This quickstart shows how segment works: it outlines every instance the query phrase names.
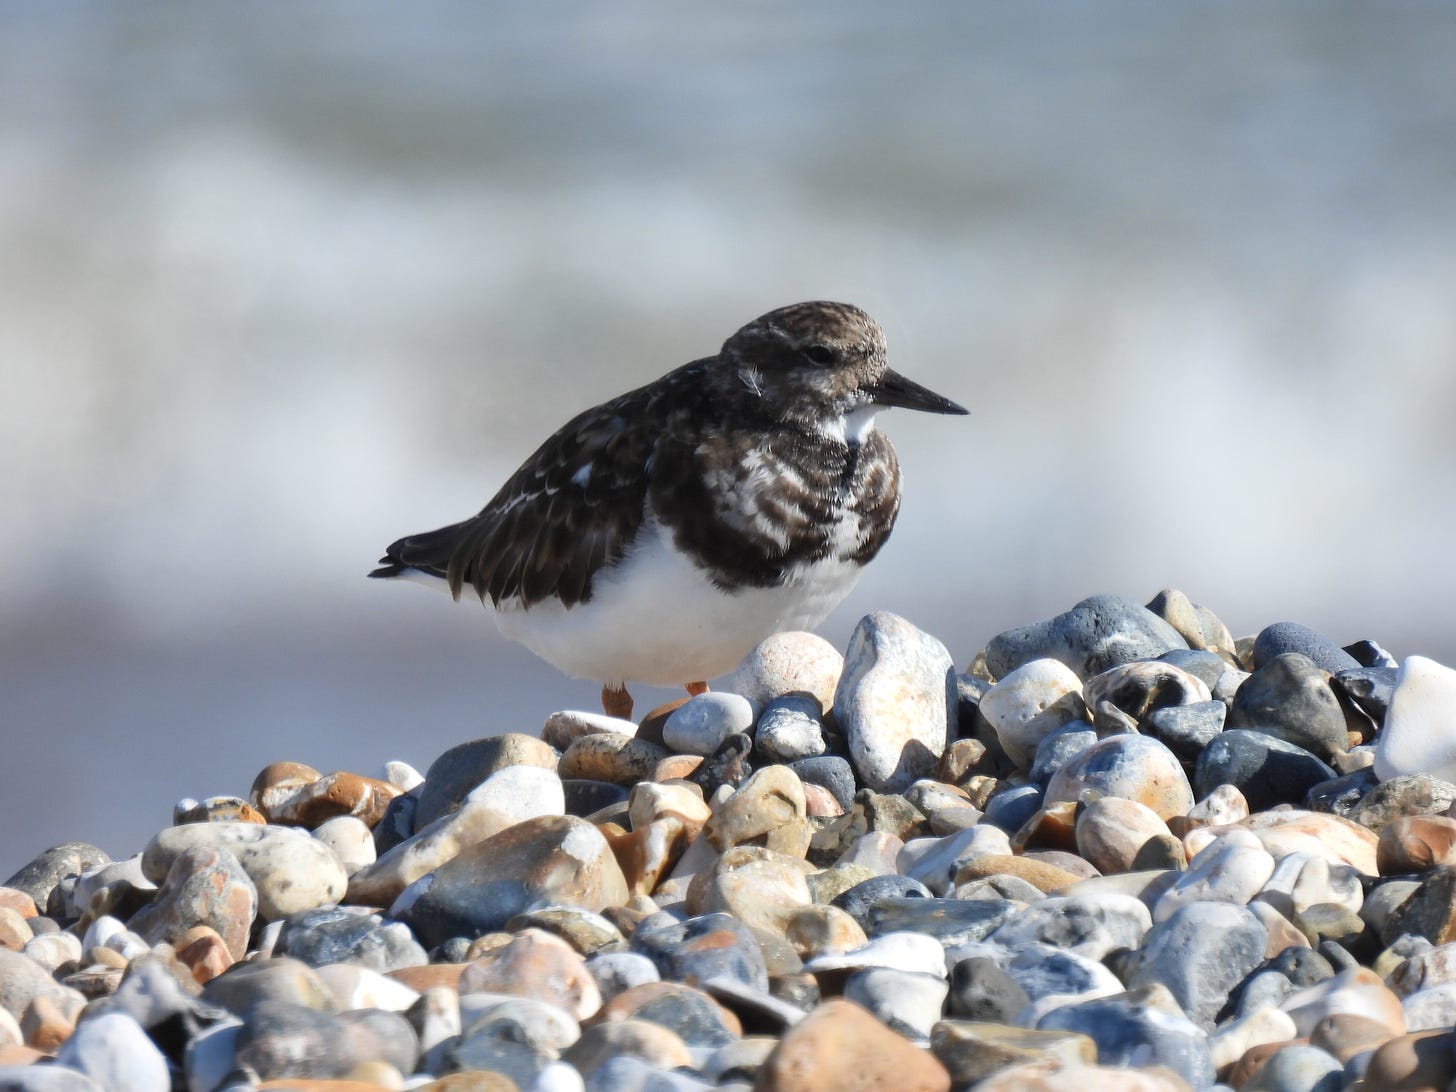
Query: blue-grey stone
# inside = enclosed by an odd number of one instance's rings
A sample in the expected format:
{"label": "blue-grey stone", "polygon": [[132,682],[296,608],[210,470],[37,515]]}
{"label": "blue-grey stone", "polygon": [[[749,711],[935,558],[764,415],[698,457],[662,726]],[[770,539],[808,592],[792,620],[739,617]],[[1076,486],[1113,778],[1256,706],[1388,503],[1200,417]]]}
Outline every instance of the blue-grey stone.
{"label": "blue-grey stone", "polygon": [[1385,668],[1395,670],[1400,666],[1397,658],[1375,641],[1366,639],[1344,646],[1344,651],[1350,655],[1363,667]]}
{"label": "blue-grey stone", "polygon": [[1117,948],[1138,948],[1151,923],[1150,913],[1145,905],[1132,896],[1103,894],[1047,897],[1014,913],[990,935],[991,942],[1014,949],[1033,943],[1041,943],[1070,950],[1098,961]]}
{"label": "blue-grey stone", "polygon": [[1245,907],[1223,902],[1201,901],[1185,905],[1149,931],[1138,951],[1125,962],[1123,979],[1132,988],[1160,983],[1169,989],[1187,1016],[1206,1030],[1211,1032],[1233,989],[1263,961],[1268,929]]}
{"label": "blue-grey stone", "polygon": [[68,878],[74,884],[75,878],[88,869],[111,862],[109,855],[95,846],[81,842],[68,842],[47,849],[11,875],[2,886],[20,890],[30,896],[37,906],[44,912],[48,906],[52,890]]}
{"label": "blue-grey stone", "polygon": [[461,743],[444,752],[431,763],[425,775],[425,781],[416,790],[418,801],[415,823],[418,831],[439,818],[456,810],[467,795],[495,772],[516,762],[523,742],[539,748],[545,745],[516,733],[482,738]]}
{"label": "blue-grey stone", "polygon": [[1099,595],[1084,600],[1067,612],[1045,621],[1003,632],[991,640],[985,652],[987,666],[994,677],[1000,679],[1032,659],[1055,658],[1068,665],[1084,681],[1122,663],[1158,657],[1171,650],[1188,648],[1186,640],[1167,622],[1140,604],[1116,595]]}
{"label": "blue-grey stone", "polygon": [[711,691],[695,695],[669,714],[663,726],[663,743],[676,753],[704,756],[712,755],[729,736],[748,733],[754,723],[754,710],[750,702],[740,695],[721,691]]}
{"label": "blue-grey stone", "polygon": [[1264,732],[1300,747],[1326,761],[1347,750],[1348,742],[1345,717],[1334,692],[1326,681],[1324,672],[1306,654],[1287,652],[1269,658],[1244,681],[1236,693],[1228,714],[1228,726]]}
{"label": "blue-grey stone", "polygon": [[1221,733],[1205,747],[1197,762],[1194,778],[1194,794],[1201,800],[1220,784],[1232,784],[1245,796],[1251,811],[1264,811],[1280,803],[1299,803],[1314,784],[1334,778],[1335,771],[1310,752],[1265,733],[1241,729],[1228,729]]}
{"label": "blue-grey stone", "polygon": [[171,1086],[167,1059],[136,1021],[119,1011],[96,1016],[88,1014],[79,1021],[73,1033],[60,1047],[55,1060],[55,1066],[84,1074],[109,1092],[162,1092]]}
{"label": "blue-grey stone", "polygon": [[1222,701],[1212,700],[1185,705],[1163,707],[1152,712],[1146,726],[1147,734],[1163,743],[1184,763],[1194,763],[1204,747],[1224,729],[1228,708]]}
{"label": "blue-grey stone", "polygon": [[401,1073],[413,1073],[420,1056],[419,1038],[414,1028],[402,1013],[382,1009],[366,1008],[339,1013],[335,1018],[343,1037],[345,1058],[350,1069],[367,1062],[384,1062]]}
{"label": "blue-grey stone", "polygon": [[1351,808],[1347,817],[1377,832],[1396,819],[1411,816],[1446,816],[1456,800],[1456,784],[1425,774],[1405,774],[1389,778],[1375,785]]}
{"label": "blue-grey stone", "polygon": [[1292,622],[1282,622],[1267,626],[1256,636],[1251,658],[1255,671],[1281,654],[1293,652],[1305,655],[1323,670],[1333,674],[1360,667],[1360,663],[1336,643],[1308,626]]}
{"label": "blue-grey stone", "polygon": [[1230,668],[1230,664],[1215,653],[1198,649],[1173,649],[1157,658],[1161,661],[1179,668],[1198,678],[1206,684],[1211,691],[1222,674]]}
{"label": "blue-grey stone", "polygon": [[412,793],[403,793],[389,801],[381,818],[372,830],[376,858],[411,837],[417,828],[415,823],[418,807],[418,797]]}
{"label": "blue-grey stone", "polygon": [[824,755],[796,760],[787,764],[803,783],[816,785],[830,792],[846,813],[853,809],[856,786],[853,769],[848,759],[835,755]]}
{"label": "blue-grey stone", "polygon": [[985,939],[1020,913],[1015,903],[1004,899],[959,899],[892,896],[879,898],[864,910],[866,934],[872,938],[895,932],[912,932],[935,937],[944,947],[956,947]]}
{"label": "blue-grey stone", "polygon": [[907,876],[894,874],[871,877],[841,892],[830,904],[847,912],[868,932],[872,925],[871,912],[874,906],[882,901],[897,899],[932,899],[933,895],[930,889],[918,881]]}
{"label": "blue-grey stone", "polygon": [[1205,1089],[1214,1083],[1215,1073],[1205,1033],[1185,1017],[1161,1009],[1152,1004],[1148,989],[1144,988],[1112,996],[1063,1006],[1044,1015],[1037,1024],[1038,1028],[1081,1032],[1096,1042],[1099,1064],[1106,1066],[1167,1066],[1196,1089]]}
{"label": "blue-grey stone", "polygon": [[730,914],[713,912],[679,922],[660,914],[639,923],[631,938],[631,949],[652,959],[664,979],[704,982],[721,977],[737,980],[761,990],[768,990],[768,973],[762,950],[751,930]]}
{"label": "blue-grey stone", "polygon": [[1013,834],[1041,808],[1044,788],[1036,785],[1022,785],[998,792],[990,798],[981,821],[999,828],[1009,834]]}
{"label": "blue-grey stone", "polygon": [[[1072,951],[1033,941],[1013,950],[993,943],[969,947],[963,951],[968,955],[993,954],[998,950],[1004,954],[999,960],[1004,970],[1026,991],[1033,1001],[1053,995],[1106,994],[1122,985],[1110,969],[1100,962]],[[952,959],[960,954],[952,951]]]}
{"label": "blue-grey stone", "polygon": [[286,918],[275,948],[275,955],[289,955],[315,967],[336,963],[356,964],[383,973],[405,967],[420,966],[428,963],[428,955],[405,925],[361,908],[340,906],[304,911]]}
{"label": "blue-grey stone", "polygon": [[1030,1001],[1030,995],[994,959],[987,956],[973,956],[956,962],[951,970],[948,1006],[954,1015],[971,1020],[1009,1024]]}
{"label": "blue-grey stone", "polygon": [[346,1049],[343,1029],[334,1015],[286,1001],[260,1000],[243,1014],[243,1026],[238,1035],[236,1062],[248,1067],[265,1080],[291,1077],[340,1078],[351,1068],[352,1061]]}
{"label": "blue-grey stone", "polygon": [[1380,784],[1373,768],[1367,766],[1347,774],[1314,784],[1307,790],[1301,806],[1309,810],[1325,812],[1348,818],[1362,799]]}
{"label": "blue-grey stone", "polygon": [[609,1058],[586,1075],[583,1092],[711,1092],[717,1086],[680,1069],[666,1070],[655,1067],[633,1055],[621,1054]]}
{"label": "blue-grey stone", "polygon": [[1063,725],[1044,737],[1037,746],[1034,758],[1028,777],[1032,783],[1044,788],[1054,774],[1073,758],[1097,741],[1098,735],[1091,725],[1080,719]]}
{"label": "blue-grey stone", "polygon": [[632,951],[598,952],[586,961],[587,968],[595,981],[604,1000],[608,1000],[630,988],[650,982],[660,981],[661,977],[656,964],[646,956]]}
{"label": "blue-grey stone", "polygon": [[1281,1001],[1292,992],[1294,988],[1289,978],[1279,971],[1271,969],[1260,969],[1249,975],[1231,994],[1230,1001],[1234,1015],[1242,1017],[1267,1008],[1278,1007]]}
{"label": "blue-grey stone", "polygon": [[589,779],[563,779],[562,784],[565,802],[564,812],[569,815],[584,818],[613,805],[628,802],[630,788],[609,782]]}
{"label": "blue-grey stone", "polygon": [[1331,685],[1343,693],[1362,711],[1378,724],[1383,722],[1395,685],[1398,669],[1394,667],[1377,666],[1373,667],[1361,667],[1340,672],[1333,676]]}
{"label": "blue-grey stone", "polygon": [[1343,1064],[1326,1051],[1308,1044],[1293,1043],[1283,1047],[1265,1061],[1251,1078],[1240,1086],[1240,1092],[1338,1092],[1345,1087]]}
{"label": "blue-grey stone", "polygon": [[819,701],[810,695],[790,694],[774,699],[763,709],[754,732],[755,754],[761,761],[772,763],[787,763],[822,755],[826,750]]}

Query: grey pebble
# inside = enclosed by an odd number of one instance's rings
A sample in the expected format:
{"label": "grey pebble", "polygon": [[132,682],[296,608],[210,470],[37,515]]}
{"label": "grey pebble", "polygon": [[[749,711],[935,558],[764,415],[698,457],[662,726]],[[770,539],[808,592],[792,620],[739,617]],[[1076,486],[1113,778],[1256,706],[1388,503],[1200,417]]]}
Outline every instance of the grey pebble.
{"label": "grey pebble", "polygon": [[836,755],[823,755],[815,757],[804,758],[788,763],[788,767],[806,784],[816,785],[829,791],[847,813],[853,808],[856,789],[853,769],[848,760]]}
{"label": "grey pebble", "polygon": [[1205,747],[1197,762],[1193,779],[1195,795],[1201,800],[1221,784],[1232,784],[1245,796],[1251,811],[1262,811],[1281,803],[1298,803],[1313,785],[1332,779],[1336,772],[1310,752],[1265,733],[1241,729],[1228,729],[1221,733]]}
{"label": "grey pebble", "polygon": [[167,1059],[135,1020],[121,1012],[111,1012],[81,1019],[72,1035],[61,1045],[56,1057],[56,1065],[84,1074],[109,1092],[170,1092],[171,1084]]}
{"label": "grey pebble", "polygon": [[[665,914],[655,915],[639,923],[630,940],[632,950],[652,960],[663,978],[679,981],[708,981],[721,977],[737,980],[760,990],[769,990],[768,973],[762,950],[752,931],[730,914],[712,913],[678,921]],[[710,934],[720,934],[711,944],[693,943]]]}
{"label": "grey pebble", "polygon": [[1343,1064],[1328,1053],[1312,1045],[1295,1043],[1276,1051],[1247,1082],[1241,1085],[1240,1092],[1338,1092],[1345,1087]]}
{"label": "grey pebble", "polygon": [[1215,653],[1197,649],[1173,649],[1158,657],[1159,661],[1177,667],[1202,680],[1212,691],[1219,679],[1229,668],[1229,663]]}
{"label": "grey pebble", "polygon": [[243,1013],[243,1026],[238,1035],[236,1062],[253,1070],[263,1080],[292,1077],[336,1078],[344,1075],[350,1067],[350,1060],[345,1050],[341,1027],[333,1015],[310,1007],[285,1001],[260,1000]]}
{"label": "grey pebble", "polygon": [[1116,595],[1100,595],[1085,599],[1068,611],[1049,620],[1003,632],[991,640],[986,649],[986,663],[993,676],[999,679],[1035,658],[1056,658],[1069,666],[1084,681],[1115,666],[1135,660],[1156,658],[1171,650],[1188,648],[1187,642],[1172,626],[1144,606]]}
{"label": "grey pebble", "polygon": [[942,1018],[949,987],[947,981],[940,976],[886,967],[863,968],[850,974],[844,982],[843,996],[869,1011],[889,1027],[911,1039],[928,1039],[932,1026]]}
{"label": "grey pebble", "polygon": [[1215,1073],[1205,1033],[1189,1020],[1152,1004],[1151,987],[1061,1007],[1043,1016],[1037,1024],[1038,1028],[1080,1032],[1089,1036],[1097,1044],[1098,1062],[1102,1065],[1166,1065],[1196,1089],[1202,1089],[1214,1084]]}
{"label": "grey pebble", "polygon": [[1372,767],[1367,766],[1347,774],[1314,784],[1306,791],[1302,804],[1306,809],[1325,812],[1348,818],[1364,797],[1380,784]]}
{"label": "grey pebble", "polygon": [[767,763],[790,763],[823,755],[827,749],[817,698],[801,695],[785,695],[770,701],[760,716],[754,734],[756,756]]}
{"label": "grey pebble", "polygon": [[1287,652],[1269,658],[1248,677],[1238,689],[1228,713],[1228,726],[1265,732],[1300,747],[1327,762],[1348,747],[1344,713],[1322,670],[1306,654]]}
{"label": "grey pebble", "polygon": [[1042,807],[1043,789],[1036,785],[1021,785],[997,792],[988,802],[982,822],[996,827],[1010,834],[1014,833]]}
{"label": "grey pebble", "polygon": [[1037,746],[1033,762],[1027,778],[1034,784],[1044,788],[1054,774],[1075,757],[1096,742],[1098,735],[1091,725],[1080,719],[1063,725],[1044,737]]}
{"label": "grey pebble", "polygon": [[335,963],[351,963],[384,973],[401,968],[426,965],[429,960],[426,952],[403,923],[389,920],[365,908],[340,906],[301,912],[286,918],[275,950],[277,954],[293,956],[314,967]]}
{"label": "grey pebble", "polygon": [[977,942],[990,937],[1024,911],[1007,899],[975,899],[923,898],[896,896],[878,899],[867,907],[865,932],[871,939],[895,932],[912,932],[935,937],[943,946],[950,948]]}
{"label": "grey pebble", "polygon": [[47,849],[11,875],[1,886],[18,889],[29,895],[38,907],[45,911],[48,906],[52,891],[65,879],[73,881],[88,869],[111,862],[111,857],[103,850],[84,842],[68,842]]}
{"label": "grey pebble", "polygon": [[630,788],[609,782],[589,779],[566,779],[562,782],[566,814],[578,817],[585,818],[610,806],[628,802]]}
{"label": "grey pebble", "polygon": [[1207,1031],[1211,1031],[1233,988],[1263,962],[1267,933],[1265,926],[1245,907],[1222,902],[1191,902],[1151,928],[1139,950],[1127,962],[1123,977],[1130,988],[1159,983],[1167,987],[1188,1017]]}
{"label": "grey pebble", "polygon": [[695,695],[668,716],[663,726],[664,744],[676,753],[706,756],[712,755],[730,736],[749,732],[754,722],[754,709],[747,699],[737,694],[718,691],[711,691]]}
{"label": "grey pebble", "polygon": [[1292,622],[1282,622],[1266,626],[1255,638],[1251,660],[1255,671],[1281,654],[1294,652],[1305,655],[1324,671],[1334,674],[1362,666],[1357,660],[1336,643],[1308,626]]}
{"label": "grey pebble", "polygon": [[948,1005],[953,1014],[971,1020],[1009,1024],[1030,1001],[1028,993],[992,958],[985,956],[973,956],[956,962],[951,970]]}
{"label": "grey pebble", "polygon": [[870,912],[875,905],[884,900],[900,898],[914,898],[929,899],[933,897],[931,890],[919,881],[907,876],[895,874],[869,878],[842,892],[831,901],[832,905],[849,913],[868,934],[871,924]]}
{"label": "grey pebble", "polygon": [[1212,700],[1177,706],[1169,706],[1153,711],[1148,718],[1147,733],[1164,744],[1184,763],[1193,763],[1206,745],[1224,729],[1228,708],[1222,701]]}

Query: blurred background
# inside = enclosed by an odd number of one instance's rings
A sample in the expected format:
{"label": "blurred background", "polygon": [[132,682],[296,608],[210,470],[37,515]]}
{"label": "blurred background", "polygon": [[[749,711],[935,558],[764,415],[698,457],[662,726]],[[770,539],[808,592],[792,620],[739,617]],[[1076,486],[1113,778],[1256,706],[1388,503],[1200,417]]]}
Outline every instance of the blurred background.
{"label": "blurred background", "polygon": [[[1456,11],[1438,3],[925,3],[455,5],[430,3],[92,4],[0,2],[0,728],[0,875],[57,841],[84,838],[120,856],[139,850],[182,795],[245,794],[257,769],[281,758],[370,773],[389,758],[424,766],[454,742],[507,730],[535,732],[553,709],[595,706],[597,685],[565,679],[498,635],[478,606],[363,577],[389,541],[473,514],[538,442],[573,413],[715,349],[738,325],[779,304],[822,296],[860,303],[885,325],[895,368],[972,408],[970,419],[884,415],[906,471],[906,498],[895,537],[822,634],[842,647],[859,615],[889,608],[939,636],[963,666],[994,635],[1107,591],[1139,599],[1178,586],[1242,634],[1283,619],[1456,663],[1456,443]],[[640,691],[640,710],[672,694]]]}

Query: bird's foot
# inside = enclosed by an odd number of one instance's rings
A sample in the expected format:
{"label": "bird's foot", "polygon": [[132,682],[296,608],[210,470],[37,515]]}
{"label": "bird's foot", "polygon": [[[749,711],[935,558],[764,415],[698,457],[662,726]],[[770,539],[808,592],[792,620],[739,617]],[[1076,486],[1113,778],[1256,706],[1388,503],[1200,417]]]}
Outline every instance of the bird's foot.
{"label": "bird's foot", "polygon": [[685,684],[685,689],[690,696],[696,696],[700,694],[708,692],[709,687],[706,681],[698,681]]}
{"label": "bird's foot", "polygon": [[626,720],[631,720],[633,705],[633,699],[624,686],[604,685],[601,692],[601,700],[604,712],[609,716]]}

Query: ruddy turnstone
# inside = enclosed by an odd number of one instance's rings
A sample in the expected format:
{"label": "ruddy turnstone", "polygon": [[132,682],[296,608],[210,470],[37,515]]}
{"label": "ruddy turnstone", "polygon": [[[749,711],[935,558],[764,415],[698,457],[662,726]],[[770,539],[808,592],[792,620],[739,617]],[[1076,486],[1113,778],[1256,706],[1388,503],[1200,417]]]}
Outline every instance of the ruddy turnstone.
{"label": "ruddy turnstone", "polygon": [[888,369],[883,330],[866,312],[842,302],[806,302],[771,311],[735,332],[717,352],[574,417],[541,445],[476,517],[394,542],[370,577],[414,578],[448,589],[457,600],[467,587],[494,606],[499,628],[565,673],[602,682],[602,707],[615,716],[631,716],[627,682],[706,689],[705,680],[730,670],[758,641],[779,630],[813,628],[842,600],[890,534],[901,500],[901,474],[893,447],[874,422],[881,409],[893,407],[962,415],[966,409]]}

